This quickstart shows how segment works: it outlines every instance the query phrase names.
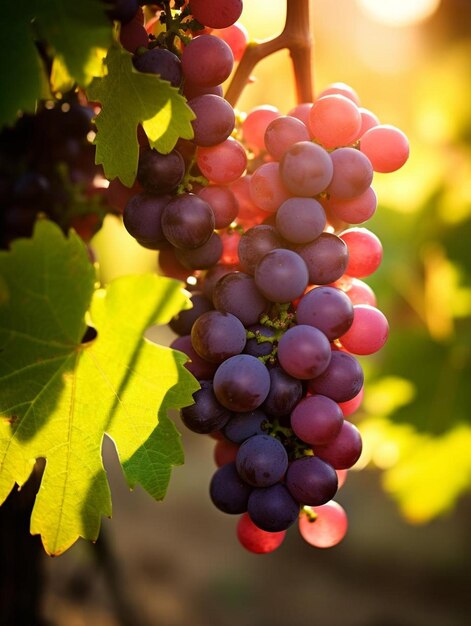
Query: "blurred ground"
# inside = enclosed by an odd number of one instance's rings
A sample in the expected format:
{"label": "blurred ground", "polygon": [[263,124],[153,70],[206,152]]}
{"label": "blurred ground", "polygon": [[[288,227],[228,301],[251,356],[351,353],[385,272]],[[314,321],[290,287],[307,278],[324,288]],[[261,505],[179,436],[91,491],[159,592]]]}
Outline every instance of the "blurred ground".
{"label": "blurred ground", "polygon": [[[307,622],[325,626],[468,626],[471,614],[471,596],[469,592],[471,536],[469,532],[471,517],[471,499],[464,499],[454,513],[423,527],[412,527],[402,522],[393,503],[387,500],[379,485],[379,475],[371,471],[352,473],[338,497],[349,513],[350,527],[347,537],[338,547],[323,551],[309,547],[292,527],[283,546],[271,555],[251,555],[239,546],[234,533],[236,520],[217,511],[208,500],[207,486],[214,468],[212,460],[213,440],[185,432],[186,465],[174,471],[167,499],[162,503],[156,503],[140,489],[130,493],[122,478],[112,445],[107,441],[105,454],[114,500],[114,518],[103,522],[116,562],[115,572],[122,586],[120,594],[131,605],[133,626],[296,626]],[[92,547],[81,541],[62,557],[45,561],[47,590],[44,602],[44,614],[53,626],[121,626],[106,577],[97,565]]]}

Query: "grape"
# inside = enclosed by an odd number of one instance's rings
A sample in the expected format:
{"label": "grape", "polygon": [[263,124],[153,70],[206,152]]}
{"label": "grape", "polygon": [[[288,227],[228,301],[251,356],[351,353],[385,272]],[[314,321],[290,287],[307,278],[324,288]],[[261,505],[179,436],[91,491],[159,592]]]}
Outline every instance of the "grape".
{"label": "grape", "polygon": [[278,548],[284,540],[286,535],[286,531],[274,532],[268,532],[259,528],[253,523],[248,514],[245,513],[239,520],[237,527],[237,536],[240,543],[244,547],[250,552],[258,554],[263,554],[272,552]]}
{"label": "grape", "polygon": [[332,160],[328,152],[320,146],[308,141],[302,141],[295,144],[285,152],[280,162],[280,172],[282,180],[287,189],[294,195],[307,197],[317,195],[326,189],[332,179],[333,171],[333,167]]}
{"label": "grape", "polygon": [[159,252],[158,261],[159,270],[162,275],[168,276],[185,282],[191,272],[179,262],[175,255],[175,249],[170,244],[168,248],[161,248]]}
{"label": "grape", "polygon": [[368,276],[376,271],[381,263],[383,251],[381,243],[377,236],[366,228],[355,227],[344,231],[340,234],[341,239],[346,243],[348,249],[349,257],[346,273],[351,276],[359,278]]}
{"label": "grape", "polygon": [[302,121],[307,128],[309,127],[309,121],[310,111],[313,105],[313,102],[307,102],[305,103],[301,103],[297,105],[290,110],[287,115],[291,117],[294,117]]}
{"label": "grape", "polygon": [[248,149],[257,154],[265,148],[264,139],[265,132],[269,124],[275,119],[281,115],[278,109],[270,105],[261,105],[251,110],[246,117],[241,126],[244,142]]}
{"label": "grape", "polygon": [[195,19],[203,25],[208,27],[220,29],[229,27],[235,23],[241,15],[243,6],[242,0],[190,0],[189,4],[191,13]]}
{"label": "grape", "polygon": [[175,249],[175,256],[182,265],[193,271],[198,269],[201,270],[209,268],[216,264],[220,259],[223,251],[221,237],[216,233],[212,233],[209,239],[203,245],[190,249]]}
{"label": "grape", "polygon": [[366,221],[374,215],[377,207],[377,198],[373,189],[369,186],[368,189],[357,196],[345,199],[337,198],[333,196],[322,200],[322,204],[329,212],[333,212],[336,218],[351,224],[358,224]]}
{"label": "grape", "polygon": [[221,257],[221,262],[227,265],[239,266],[238,247],[241,238],[241,234],[237,230],[233,229],[229,229],[220,235],[223,247],[223,251]]}
{"label": "grape", "polygon": [[308,382],[309,391],[314,394],[316,393],[327,396],[337,402],[344,402],[350,400],[357,395],[362,387],[364,378],[362,369],[358,361],[351,355],[347,353],[339,351],[332,351],[331,358],[328,367],[319,375],[313,378]]}
{"label": "grape", "polygon": [[242,412],[252,411],[260,406],[268,395],[270,384],[270,377],[264,364],[254,357],[244,354],[229,357],[217,369],[214,376],[214,391],[219,402],[231,411]]}
{"label": "grape", "polygon": [[321,204],[316,200],[311,198],[297,197],[292,197],[283,202],[276,213],[276,226],[280,234],[289,242],[298,244],[307,243],[319,237],[323,231],[326,225],[326,219],[325,212]]}
{"label": "grape", "polygon": [[194,133],[193,142],[199,146],[213,146],[222,142],[227,139],[234,129],[235,121],[235,114],[230,104],[223,98],[216,95],[206,94],[194,98],[187,103],[197,117],[192,121],[192,125]]}
{"label": "grape", "polygon": [[199,381],[204,380],[211,379],[217,369],[217,365],[209,362],[203,359],[197,354],[192,345],[190,334],[176,338],[170,345],[171,348],[182,352],[187,355],[190,360],[185,365],[186,369],[192,373]]}
{"label": "grape", "polygon": [[239,207],[237,219],[237,223],[242,225],[246,228],[259,224],[266,218],[266,212],[259,208],[254,202],[250,193],[250,185],[251,175],[246,174],[232,183],[230,188],[236,198]]}
{"label": "grape", "polygon": [[323,285],[334,282],[344,274],[348,263],[348,251],[347,246],[344,241],[337,236],[331,233],[322,233],[317,239],[306,244],[296,246],[295,250],[305,262],[309,273],[309,282],[312,284]]}
{"label": "grape", "polygon": [[335,496],[338,486],[338,479],[335,470],[330,464],[315,456],[306,456],[295,460],[289,466],[286,476],[286,486],[293,497],[299,502],[304,505],[318,506],[327,502]]}
{"label": "grape", "polygon": [[209,381],[202,380],[201,383],[201,388],[192,395],[196,403],[181,410],[181,417],[186,427],[197,433],[204,434],[220,429],[227,423],[231,416],[228,410],[218,402],[213,391],[213,384]]}
{"label": "grape", "polygon": [[279,248],[270,251],[264,255],[257,265],[255,269],[254,279],[257,286],[262,295],[272,302],[286,303],[296,299],[303,294],[307,286],[309,277],[306,265],[302,258],[295,252],[283,248]]}
{"label": "grape", "polygon": [[[217,467],[221,467],[229,463],[234,463],[236,458],[239,447],[238,445],[226,440],[222,439],[217,441],[214,450],[213,455],[215,463]],[[219,434],[220,434],[220,431],[214,431]],[[216,433],[209,433],[210,436]]]}
{"label": "grape", "polygon": [[206,147],[198,146],[196,153],[196,158],[197,164],[202,174],[212,182],[216,184],[228,184],[236,180],[244,173],[247,163],[247,159],[245,151],[242,145],[236,140],[230,137],[216,146]]}
{"label": "grape", "polygon": [[192,39],[184,48],[181,59],[183,73],[186,80],[195,85],[199,85],[203,87],[210,87],[218,85],[224,82],[229,76],[232,70],[234,60],[231,49],[223,40],[208,34],[203,34]]}
{"label": "grape", "polygon": [[309,126],[312,137],[326,148],[336,148],[340,146],[346,146],[353,143],[357,139],[361,126],[361,118],[359,110],[355,103],[343,95],[336,94],[324,96],[315,101],[310,111]]}
{"label": "grape", "polygon": [[191,336],[192,344],[197,353],[203,358],[208,361],[216,363],[220,363],[229,357],[241,353],[244,348],[246,341],[246,336],[245,329],[241,322],[232,314],[213,310],[202,314],[194,323],[191,332]]}
{"label": "grape", "polygon": [[218,85],[206,87],[199,85],[195,85],[190,82],[186,80],[183,87],[183,95],[189,100],[193,99],[200,96],[208,94],[216,95],[222,98],[223,94],[223,89],[222,85]]}
{"label": "grape", "polygon": [[238,212],[238,203],[233,193],[228,187],[217,185],[208,185],[199,191],[197,195],[208,203],[212,208],[215,219],[215,229],[221,229],[227,227],[236,219]]}
{"label": "grape", "polygon": [[287,116],[280,116],[271,121],[266,129],[264,137],[264,142],[266,149],[275,160],[279,161],[282,157],[285,151],[291,147],[295,143],[302,141],[310,141],[309,132],[305,124],[295,117]]}
{"label": "grape", "polygon": [[242,479],[249,484],[256,487],[267,487],[280,481],[283,477],[288,467],[288,455],[282,443],[277,439],[265,434],[260,435],[256,435],[245,440],[241,445],[237,454],[236,463],[237,470]]}
{"label": "grape", "polygon": [[265,163],[259,166],[252,175],[250,181],[250,191],[251,197],[257,207],[267,212],[274,213],[283,202],[291,196],[285,187],[280,176],[279,164],[274,162],[269,163]]}
{"label": "grape", "polygon": [[157,74],[163,80],[169,81],[171,85],[178,88],[182,81],[182,69],[180,60],[177,55],[167,49],[155,47],[133,57],[133,64],[136,69],[141,72],[153,74]]}
{"label": "grape", "polygon": [[182,181],[185,173],[185,164],[182,156],[178,151],[173,150],[168,154],[161,154],[155,150],[144,150],[140,155],[137,177],[139,182],[146,192],[162,195],[174,192],[178,187]]}
{"label": "grape", "polygon": [[297,325],[287,330],[280,339],[278,345],[278,356],[280,364],[287,373],[296,378],[303,380],[310,379],[320,375],[327,367],[331,359],[331,351],[330,344],[326,336],[319,330],[310,326],[304,325]]}
{"label": "grape", "polygon": [[224,276],[230,273],[234,273],[234,268],[230,266],[219,263],[211,267],[206,273],[203,280],[202,289],[204,294],[209,300],[213,301],[213,290],[217,282]]}
{"label": "grape", "polygon": [[267,301],[257,289],[254,279],[250,276],[242,272],[231,272],[221,278],[216,284],[213,290],[213,301],[215,308],[221,311],[232,313],[246,326],[257,323],[261,315],[265,312],[268,307]]}
{"label": "grape", "polygon": [[213,232],[215,222],[213,213],[210,206],[203,200],[194,194],[186,193],[174,197],[165,207],[162,214],[162,228],[165,236],[176,248],[197,248],[207,242]]}
{"label": "grape", "polygon": [[360,107],[359,109],[362,121],[361,126],[359,133],[359,137],[362,137],[369,129],[379,125],[380,121],[376,115],[367,109]]}
{"label": "grape", "polygon": [[352,278],[349,286],[345,290],[346,295],[348,296],[351,301],[353,305],[360,304],[367,304],[376,307],[377,301],[374,292],[369,285],[362,281],[356,278]]}
{"label": "grape", "polygon": [[325,396],[319,395],[313,395],[302,399],[294,408],[291,413],[291,426],[295,434],[303,441],[309,444],[325,444],[335,437],[340,431],[343,421],[343,413],[341,407],[331,399]]}
{"label": "grape", "polygon": [[313,446],[313,450],[316,457],[331,465],[336,469],[348,469],[354,465],[360,457],[362,449],[362,443],[361,436],[357,428],[345,419],[339,433],[335,438],[325,445],[317,445]]}
{"label": "grape", "polygon": [[405,134],[394,126],[388,125],[377,125],[367,131],[360,139],[360,149],[362,153],[366,155],[372,164],[374,171],[378,172],[387,173],[395,171],[402,167],[409,157],[409,143]]}
{"label": "grape", "polygon": [[349,401],[338,403],[341,409],[344,417],[348,417],[358,410],[363,400],[364,394],[364,387],[362,387],[357,395]]}
{"label": "grape", "polygon": [[124,186],[119,179],[116,178],[111,181],[109,186],[105,193],[107,204],[119,213],[123,213],[125,207],[129,200],[142,189],[137,181],[131,188]]}
{"label": "grape", "polygon": [[238,251],[241,269],[245,272],[250,274],[254,274],[256,265],[262,258],[265,254],[274,249],[282,247],[283,241],[276,229],[272,226],[262,224],[249,229],[244,233],[239,242]]}
{"label": "grape", "polygon": [[225,41],[230,47],[234,57],[234,61],[236,62],[240,61],[247,46],[249,36],[246,28],[241,23],[237,22],[226,28],[212,30],[211,34]]}
{"label": "grape", "polygon": [[340,82],[336,82],[331,84],[323,90],[318,95],[318,99],[328,95],[342,95],[350,100],[358,106],[360,105],[360,99],[358,95],[354,89],[350,86],[344,83]]}
{"label": "grape", "polygon": [[141,193],[132,197],[125,206],[123,214],[123,220],[126,230],[135,238],[142,242],[153,243],[166,242],[161,225],[161,218],[164,208],[172,197],[168,195],[162,196],[157,196],[145,193]]}
{"label": "grape", "polygon": [[264,434],[264,427],[269,423],[266,414],[260,410],[255,410],[255,411],[243,413],[234,413],[232,418],[228,421],[223,430],[224,436],[230,441],[239,444],[243,443],[247,439],[256,435],[260,435]]}
{"label": "grape", "polygon": [[352,304],[347,295],[339,289],[327,286],[325,287],[317,287],[311,290],[302,297],[298,304],[296,312],[297,324],[306,324],[317,328],[323,332],[330,341],[336,339],[345,333],[352,326],[354,312]]}
{"label": "grape", "polygon": [[304,540],[315,547],[322,548],[328,548],[337,545],[344,537],[347,531],[348,525],[347,516],[344,509],[335,501],[332,501],[317,507],[308,507],[307,513],[302,511],[299,520],[299,531]]}
{"label": "grape", "polygon": [[271,533],[283,531],[290,527],[298,518],[300,506],[283,484],[276,484],[271,486],[263,488],[257,488],[252,491],[249,497],[248,504],[248,513],[253,522],[261,529]]}
{"label": "grape", "polygon": [[389,328],[387,319],[382,312],[373,306],[361,304],[354,306],[354,315],[353,322],[349,330],[339,338],[343,347],[350,352],[360,355],[365,355],[372,354],[380,350],[385,343],[388,337]]}
{"label": "grape", "polygon": [[341,199],[351,199],[367,191],[373,179],[373,169],[369,160],[362,152],[353,148],[346,147],[336,149],[330,154],[333,165],[333,175],[330,183],[327,189],[327,193]]}
{"label": "grape", "polygon": [[196,291],[191,294],[190,300],[192,305],[192,309],[183,310],[173,317],[168,326],[177,334],[181,336],[190,334],[194,321],[203,314],[213,309],[212,303],[210,301],[201,291]]}
{"label": "grape", "polygon": [[280,417],[288,415],[301,398],[303,393],[303,387],[301,381],[289,375],[279,367],[274,367],[269,370],[270,380],[270,389],[267,397],[261,408],[271,417]]}
{"label": "grape", "polygon": [[149,39],[147,32],[144,26],[144,15],[142,9],[139,8],[133,18],[127,24],[122,24],[119,33],[119,39],[122,46],[131,53],[133,53],[140,47],[147,47]]}
{"label": "grape", "polygon": [[244,349],[244,353],[257,357],[269,355],[273,350],[274,346],[274,342],[270,341],[269,338],[275,337],[275,332],[272,328],[258,324],[248,326],[248,330],[257,336],[253,338],[248,338]]}
{"label": "grape", "polygon": [[210,483],[210,497],[214,505],[220,510],[228,514],[239,514],[244,513],[247,509],[248,501],[252,488],[240,478],[234,462],[223,465],[215,472]]}

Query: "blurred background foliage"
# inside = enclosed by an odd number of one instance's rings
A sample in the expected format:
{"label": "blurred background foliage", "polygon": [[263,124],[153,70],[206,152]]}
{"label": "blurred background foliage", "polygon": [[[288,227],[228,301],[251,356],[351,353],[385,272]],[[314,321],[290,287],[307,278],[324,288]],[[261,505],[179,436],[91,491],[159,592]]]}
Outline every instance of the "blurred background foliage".
{"label": "blurred background foliage", "polygon": [[[423,0],[412,2],[380,0],[314,0],[312,26],[315,42],[313,53],[316,92],[335,81],[348,82],[359,94],[363,105],[377,114],[382,123],[394,124],[407,133],[411,143],[411,158],[401,171],[389,175],[376,174],[374,184],[379,200],[378,210],[367,226],[380,237],[384,247],[384,261],[376,274],[366,280],[376,292],[379,305],[390,321],[391,337],[380,354],[361,359],[366,372],[365,400],[362,407],[353,418],[364,438],[364,452],[357,467],[380,468],[384,490],[393,497],[406,520],[415,523],[425,522],[448,511],[471,487],[471,105],[471,3],[466,0]],[[260,104],[273,104],[284,114],[295,104],[294,84],[288,52],[280,52],[260,62],[237,107],[244,112]],[[155,253],[139,248],[111,216],[94,240],[104,282],[120,274],[155,269]],[[284,22],[285,0],[271,0],[269,12],[265,2],[245,1],[241,20],[254,40],[272,37],[280,32]]]}

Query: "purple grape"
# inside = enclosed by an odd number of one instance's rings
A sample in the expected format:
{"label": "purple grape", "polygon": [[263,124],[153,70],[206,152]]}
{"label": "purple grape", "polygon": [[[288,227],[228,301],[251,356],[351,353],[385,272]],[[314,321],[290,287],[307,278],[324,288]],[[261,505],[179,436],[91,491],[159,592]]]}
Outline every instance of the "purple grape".
{"label": "purple grape", "polygon": [[269,370],[270,380],[270,390],[266,399],[261,408],[271,417],[280,417],[289,414],[302,397],[303,391],[303,387],[301,381],[289,375],[280,367],[274,367]]}
{"label": "purple grape", "polygon": [[214,216],[210,207],[206,202],[194,194],[186,193],[174,197],[166,206],[163,212],[161,222],[164,234],[168,241],[178,248],[188,248],[193,249],[201,246],[208,241],[212,234],[214,229]]}
{"label": "purple grape", "polygon": [[259,324],[248,326],[247,330],[255,334],[256,338],[248,338],[244,349],[244,353],[257,357],[269,355],[273,350],[276,343],[268,340],[263,340],[263,338],[271,338],[275,336],[275,331],[270,327]]}
{"label": "purple grape", "polygon": [[342,290],[332,287],[325,286],[312,289],[302,297],[298,304],[296,312],[296,317],[298,324],[306,324],[317,328],[323,332],[330,341],[336,339],[345,333],[349,329],[353,322],[353,318],[354,314],[353,305],[349,297]]}
{"label": "purple grape", "polygon": [[294,195],[306,197],[314,196],[324,191],[331,181],[333,173],[333,167],[332,160],[328,152],[320,146],[310,141],[302,141],[296,143],[289,149],[284,154],[280,162],[280,172],[283,182],[288,190]]}
{"label": "purple grape", "polygon": [[242,354],[230,357],[219,366],[214,375],[214,391],[219,402],[231,411],[242,412],[252,411],[260,406],[268,395],[270,384],[270,378],[267,369],[263,363],[254,357]]}
{"label": "purple grape", "polygon": [[218,96],[223,97],[223,89],[222,85],[217,85],[209,87],[205,87],[198,85],[193,84],[186,80],[184,84],[183,91],[183,95],[189,100],[193,99],[199,96],[207,94],[217,95]]}
{"label": "purple grape", "polygon": [[258,263],[255,269],[254,279],[259,290],[269,301],[280,303],[287,303],[296,299],[303,294],[308,284],[309,276],[307,267],[304,261],[297,253],[287,249],[279,248],[266,253]]}
{"label": "purple grape", "polygon": [[339,433],[343,423],[343,412],[339,405],[334,401],[326,396],[318,395],[313,395],[304,398],[295,406],[291,413],[291,426],[297,437],[308,444],[315,445],[324,445],[336,437]]}
{"label": "purple grape", "polygon": [[241,514],[247,511],[248,500],[253,488],[242,480],[237,471],[235,463],[231,462],[224,465],[215,472],[211,480],[209,490],[211,500],[216,507],[223,512],[229,514]]}
{"label": "purple grape", "polygon": [[173,332],[181,336],[190,334],[194,322],[203,314],[213,309],[212,303],[202,292],[196,291],[191,294],[190,300],[192,305],[192,309],[182,310],[168,323]]}
{"label": "purple grape", "polygon": [[159,195],[163,195],[175,192],[182,181],[185,173],[185,165],[184,160],[180,153],[176,150],[172,150],[169,154],[161,154],[155,150],[151,149],[141,152],[139,160],[137,179],[144,189],[147,192]]}
{"label": "purple grape", "polygon": [[233,193],[228,187],[220,185],[208,185],[199,191],[197,195],[207,202],[212,208],[215,218],[215,228],[220,229],[228,227],[236,218],[238,213],[238,203]]}
{"label": "purple grape", "polygon": [[221,39],[211,35],[203,34],[192,39],[184,48],[181,60],[184,78],[194,85],[205,87],[209,87],[219,85],[225,81],[231,73],[234,61],[232,52],[229,46]]}
{"label": "purple grape", "polygon": [[312,198],[298,197],[292,197],[283,202],[276,214],[276,226],[281,236],[291,243],[300,244],[312,241],[321,235],[326,225],[326,217],[325,212],[321,204],[316,200]]}
{"label": "purple grape", "polygon": [[181,417],[186,427],[195,432],[201,434],[205,434],[219,430],[227,423],[231,416],[229,411],[218,402],[213,390],[213,384],[209,381],[201,381],[201,388],[193,394],[195,403],[181,410]]}
{"label": "purple grape", "polygon": [[228,421],[223,430],[224,436],[230,441],[234,443],[241,444],[247,439],[256,435],[260,435],[265,433],[264,426],[269,424],[266,414],[261,409],[244,413],[234,413],[231,419]]}
{"label": "purple grape", "polygon": [[288,455],[282,443],[278,439],[265,434],[252,436],[242,443],[237,453],[236,460],[236,464],[237,470],[242,479],[249,484],[256,487],[266,487],[273,485],[281,480],[285,474],[288,467]]}
{"label": "purple grape", "polygon": [[180,59],[172,52],[164,48],[156,48],[158,47],[147,50],[141,54],[133,56],[133,63],[135,68],[141,72],[159,75],[161,79],[168,81],[175,87],[180,87],[182,79],[182,71]]}
{"label": "purple grape", "polygon": [[300,509],[299,505],[283,484],[277,484],[264,488],[260,488],[254,489],[250,495],[248,502],[248,514],[256,526],[268,532],[279,532],[287,529],[297,521]]}
{"label": "purple grape", "polygon": [[348,250],[346,244],[336,235],[329,233],[322,233],[318,238],[311,242],[303,245],[296,246],[295,249],[305,262],[309,272],[309,282],[312,284],[323,285],[334,282],[344,274],[348,263]]}
{"label": "purple grape", "polygon": [[156,244],[166,242],[161,225],[161,218],[164,208],[172,197],[168,195],[162,196],[158,196],[146,193],[140,193],[131,197],[124,208],[123,215],[124,226],[131,236],[144,243]]}
{"label": "purple grape", "polygon": [[200,270],[207,269],[214,266],[220,260],[223,250],[223,246],[220,235],[214,231],[210,237],[203,245],[190,249],[185,249],[175,248],[175,255],[179,262],[185,267],[191,270]]}
{"label": "purple grape", "polygon": [[348,353],[334,350],[332,353],[329,365],[321,374],[314,377],[309,381],[308,386],[311,393],[321,394],[330,398],[337,402],[345,402],[355,397],[360,391],[363,385],[364,377],[362,369],[358,361],[355,357]]}
{"label": "purple grape", "polygon": [[362,449],[362,441],[361,436],[357,428],[349,422],[344,420],[339,434],[327,444],[322,446],[313,446],[313,450],[316,456],[328,463],[337,469],[348,469],[354,465],[361,455]]}
{"label": "purple grape", "polygon": [[244,327],[237,317],[229,313],[223,313],[219,311],[213,310],[202,314],[194,323],[191,332],[192,345],[198,354],[206,360],[216,363],[220,363],[230,357],[241,353],[244,348],[246,341],[246,333]]}
{"label": "purple grape", "polygon": [[215,308],[222,311],[232,313],[246,326],[254,324],[258,322],[260,317],[268,308],[268,303],[257,288],[254,279],[250,276],[242,272],[230,272],[221,278],[216,284],[213,290],[213,301]]}
{"label": "purple grape", "polygon": [[189,371],[200,381],[208,379],[212,379],[217,368],[217,365],[209,362],[200,357],[193,348],[190,335],[187,335],[176,338],[170,345],[171,348],[183,352],[190,359],[185,365],[186,369]]}
{"label": "purple grape", "polygon": [[263,224],[251,228],[246,231],[239,241],[238,252],[241,269],[248,274],[254,274],[256,265],[262,258],[265,254],[274,249],[283,247],[284,242],[274,226]]}
{"label": "purple grape", "polygon": [[330,464],[315,456],[307,456],[294,460],[289,466],[286,477],[286,485],[289,491],[294,498],[303,505],[314,506],[319,506],[329,501],[335,496],[338,486],[338,479],[335,470]]}
{"label": "purple grape", "polygon": [[235,122],[235,114],[233,109],[229,103],[223,98],[216,95],[207,94],[196,97],[187,103],[197,117],[192,123],[194,134],[193,140],[196,145],[201,146],[213,146],[222,142],[230,136],[234,128]]}
{"label": "purple grape", "polygon": [[287,330],[280,339],[278,345],[278,357],[280,364],[285,371],[296,379],[307,380],[319,376],[327,367],[331,359],[331,349],[330,344],[326,336],[319,330],[310,326],[304,325],[297,325]]}
{"label": "purple grape", "polygon": [[230,273],[234,272],[234,267],[219,263],[213,266],[208,270],[204,276],[203,280],[202,289],[204,294],[209,300],[213,301],[213,291],[215,286],[220,279],[226,275]]}

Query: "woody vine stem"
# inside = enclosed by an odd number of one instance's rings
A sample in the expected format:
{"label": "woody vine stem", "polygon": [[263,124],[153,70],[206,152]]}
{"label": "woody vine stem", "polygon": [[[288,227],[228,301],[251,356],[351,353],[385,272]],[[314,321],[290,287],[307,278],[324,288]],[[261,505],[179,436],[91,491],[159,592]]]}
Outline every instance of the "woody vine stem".
{"label": "woody vine stem", "polygon": [[283,49],[288,49],[292,60],[297,99],[298,103],[313,102],[313,84],[312,61],[313,38],[311,30],[310,7],[311,0],[287,0],[287,7],[285,23],[283,30],[277,37],[259,42],[250,42],[247,47],[226,93],[225,97],[234,108],[253,70],[259,61],[270,55]]}

